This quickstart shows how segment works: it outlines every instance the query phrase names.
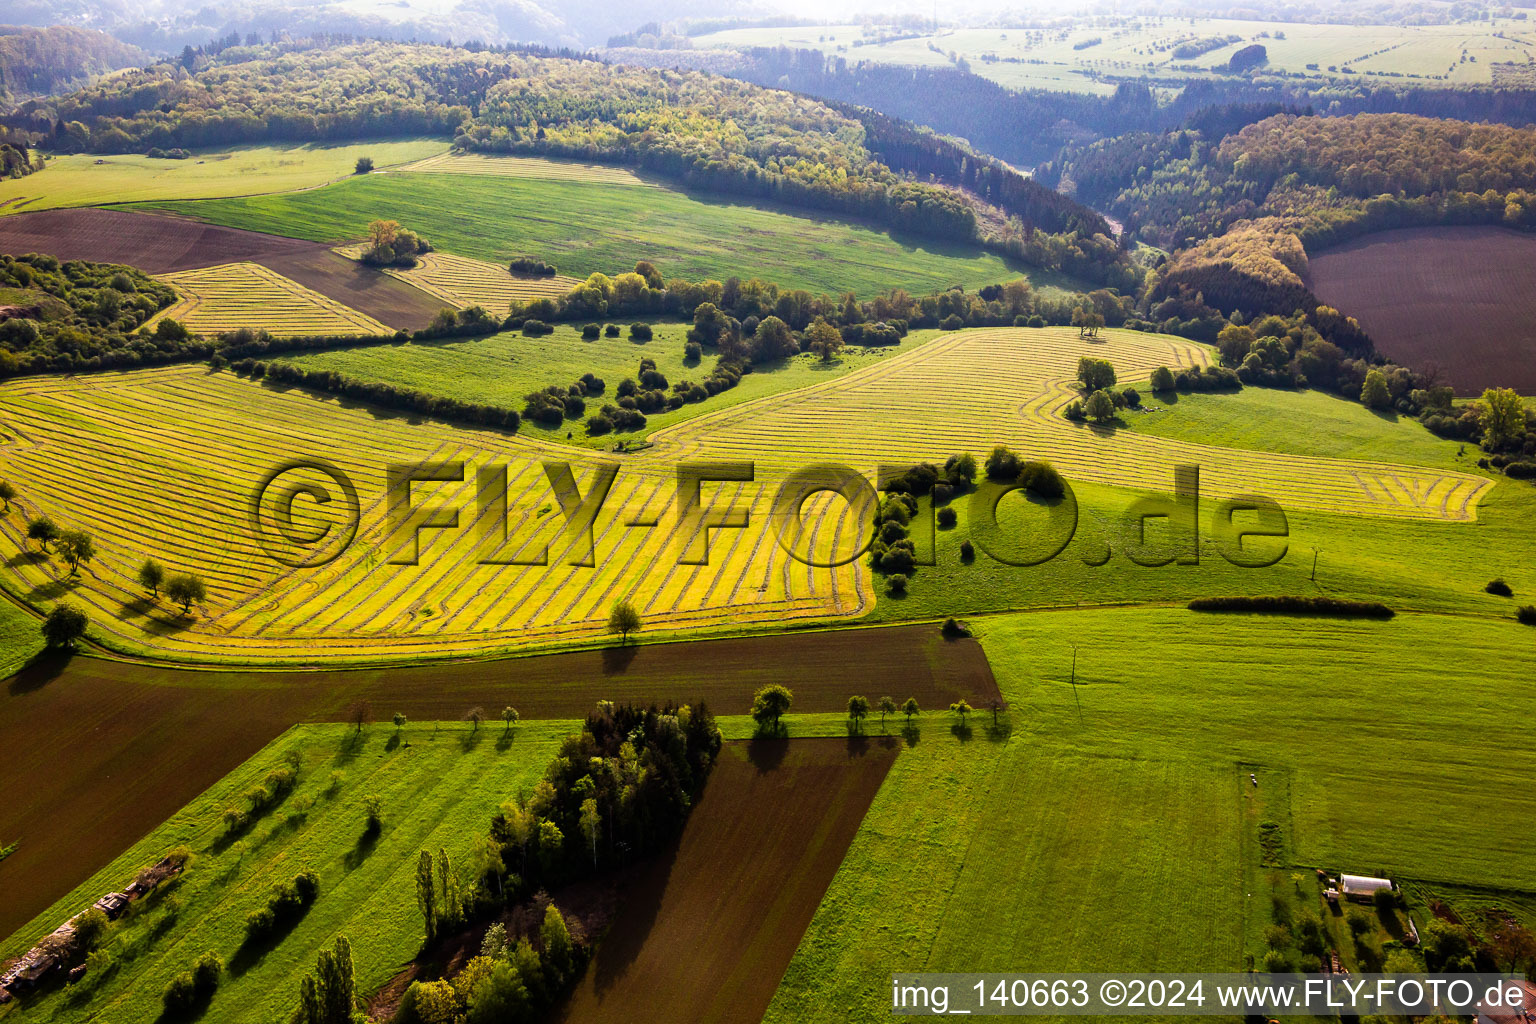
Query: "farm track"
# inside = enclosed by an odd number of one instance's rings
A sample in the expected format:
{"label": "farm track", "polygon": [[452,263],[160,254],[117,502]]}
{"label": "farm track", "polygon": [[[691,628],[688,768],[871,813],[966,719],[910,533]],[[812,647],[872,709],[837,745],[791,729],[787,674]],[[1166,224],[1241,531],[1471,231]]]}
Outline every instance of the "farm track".
{"label": "farm track", "polygon": [[19,927],[297,721],[342,721],[362,701],[382,720],[400,710],[416,722],[458,719],[474,705],[494,711],[513,703],[525,718],[579,718],[599,699],[636,702],[705,700],[719,713],[743,713],[754,689],[768,682],[783,682],[794,691],[796,712],[839,711],[853,691],[916,697],[924,708],[941,708],[961,696],[980,706],[998,695],[996,685],[981,646],[972,640],[945,641],[933,625],[806,632],[589,650],[492,662],[465,662],[351,671],[201,671],[83,656],[36,661],[7,682],[0,696],[0,749],[6,750],[6,800],[0,803],[0,834],[23,842],[5,865],[7,898],[0,902],[0,936]]}

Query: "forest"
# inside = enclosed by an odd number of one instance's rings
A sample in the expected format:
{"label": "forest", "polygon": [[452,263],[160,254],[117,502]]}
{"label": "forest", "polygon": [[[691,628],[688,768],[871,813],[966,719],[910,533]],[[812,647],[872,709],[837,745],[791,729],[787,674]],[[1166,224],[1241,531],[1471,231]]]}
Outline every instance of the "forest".
{"label": "forest", "polygon": [[0,101],[13,101],[33,95],[47,95],[98,74],[139,64],[149,59],[149,55],[102,32],[68,26],[57,25],[44,28],[0,26]]}

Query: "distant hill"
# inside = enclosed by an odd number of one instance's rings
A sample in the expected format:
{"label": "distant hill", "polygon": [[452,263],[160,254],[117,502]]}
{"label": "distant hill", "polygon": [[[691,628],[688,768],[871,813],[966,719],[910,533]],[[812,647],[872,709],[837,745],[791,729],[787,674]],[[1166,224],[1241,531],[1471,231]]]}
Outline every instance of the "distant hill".
{"label": "distant hill", "polygon": [[0,100],[13,102],[32,96],[48,95],[82,83],[93,76],[127,67],[139,66],[151,59],[145,52],[99,31],[66,26],[42,28],[0,26]]}

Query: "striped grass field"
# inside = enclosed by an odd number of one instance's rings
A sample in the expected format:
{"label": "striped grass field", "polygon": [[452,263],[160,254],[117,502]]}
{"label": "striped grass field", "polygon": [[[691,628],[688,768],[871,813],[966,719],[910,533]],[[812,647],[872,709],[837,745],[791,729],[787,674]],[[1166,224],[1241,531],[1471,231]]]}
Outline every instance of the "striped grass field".
{"label": "striped grass field", "polygon": [[[506,267],[480,260],[444,252],[432,252],[419,257],[417,266],[412,268],[386,268],[384,272],[458,308],[478,305],[499,316],[506,313],[512,301],[524,302],[537,297],[559,297],[581,282],[576,278],[560,275],[548,277],[522,277],[511,274]],[[349,258],[358,259],[363,246],[340,246],[335,250]]]}
{"label": "striped grass field", "polygon": [[159,315],[180,321],[195,333],[211,334],[247,327],[262,328],[277,336],[348,334],[388,335],[394,330],[376,320],[259,264],[243,262],[163,275],[160,279],[172,285],[183,297]]}
{"label": "striped grass field", "polygon": [[613,165],[584,163],[535,157],[470,153],[443,153],[400,167],[399,172],[420,173],[447,173],[623,185],[642,187],[660,187],[654,183],[646,180],[628,168]]}
{"label": "striped grass field", "polygon": [[[1407,523],[1420,530],[1474,520],[1490,480],[1446,468],[1277,454],[1072,424],[1060,415],[1078,359],[1085,351],[1111,359],[1128,380],[1161,366],[1208,361],[1209,349],[1169,337],[1114,330],[1095,343],[1064,329],[961,331],[828,382],[734,406],[656,432],[654,448],[616,459],[529,437],[459,429],[185,367],[64,380],[30,378],[0,387],[12,441],[5,455],[24,510],[0,523],[4,551],[23,552],[22,516],[41,512],[94,533],[102,554],[82,579],[69,581],[55,562],[12,556],[5,567],[7,585],[41,604],[68,594],[91,607],[98,632],[128,647],[153,646],[187,659],[363,659],[513,648],[600,638],[614,600],[633,601],[651,631],[695,631],[822,621],[866,615],[875,608],[875,584],[862,560],[834,568],[808,566],[785,553],[770,506],[780,483],[796,470],[834,460],[871,477],[878,465],[988,451],[997,442],[1056,463],[1072,481],[1128,497],[1139,490],[1168,490],[1175,464],[1198,463],[1206,500],[1258,490],[1300,514],[1309,510],[1343,522]],[[356,482],[361,521],[357,542],[321,568],[287,568],[260,549],[249,524],[251,496],[269,469],[298,457],[328,459]],[[413,504],[458,511],[454,529],[423,529],[417,564],[399,565],[413,549],[412,533],[390,530],[383,475],[388,464],[463,461],[462,481],[416,486]],[[611,492],[595,522],[596,566],[571,565],[577,554],[540,462],[570,460],[581,492],[588,494],[600,462],[619,466]],[[712,529],[679,515],[675,466],[700,459],[753,462],[753,479],[704,486],[705,510],[746,509],[746,529]],[[802,509],[810,544],[827,562],[850,558],[867,540],[868,505],[821,493]],[[191,621],[146,601],[131,576],[146,554],[207,576],[211,598]],[[508,538],[490,500],[481,501],[477,473],[505,465]],[[345,503],[295,503],[295,534],[319,530]],[[709,565],[685,564],[679,554],[707,531]],[[529,561],[547,549],[547,565],[509,564]]]}

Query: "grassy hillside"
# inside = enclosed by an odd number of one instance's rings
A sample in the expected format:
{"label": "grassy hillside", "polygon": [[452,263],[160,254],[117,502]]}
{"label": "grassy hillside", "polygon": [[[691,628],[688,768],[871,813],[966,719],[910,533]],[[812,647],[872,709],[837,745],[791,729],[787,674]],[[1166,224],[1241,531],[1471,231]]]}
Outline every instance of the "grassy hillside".
{"label": "grassy hillside", "polygon": [[369,156],[380,169],[445,153],[449,144],[443,139],[399,139],[337,144],[310,144],[294,146],[248,146],[196,153],[189,160],[154,159],[138,154],[98,156],[91,154],[56,155],[48,160],[45,170],[22,179],[0,180],[0,214],[57,208],[159,200],[199,199],[280,192],[314,187],[353,174],[358,157]]}
{"label": "grassy hillside", "polygon": [[582,278],[595,271],[611,274],[629,269],[640,259],[655,261],[666,275],[695,279],[758,276],[786,287],[833,293],[851,290],[865,296],[897,286],[915,292],[1004,281],[1021,275],[1000,258],[974,247],[921,238],[898,238],[877,229],[786,208],[768,209],[712,197],[702,198],[671,189],[609,183],[428,172],[374,175],[307,192],[191,203],[157,203],[163,209],[225,225],[334,243],[363,238],[371,219],[397,219],[446,251],[502,263],[522,253],[554,262],[561,273]]}
{"label": "grassy hillside", "polygon": [[[691,365],[682,358],[687,325],[657,324],[651,342],[637,343],[626,336],[585,341],[578,325],[559,325],[551,335],[531,339],[513,331],[479,339],[316,352],[284,358],[307,369],[333,370],[365,380],[378,380],[473,402],[521,408],[526,394],[552,384],[568,384],[590,371],[603,378],[607,387],[602,396],[588,399],[589,413],[615,400],[615,389],[624,378],[637,378],[640,359],[650,358],[669,382],[705,379],[719,358],[712,354]],[[830,364],[809,353],[754,368],[736,387],[700,402],[647,416],[647,427],[635,437],[744,402],[824,382],[911,350],[938,336],[937,331],[918,331],[908,336],[900,346],[868,349],[852,347]],[[556,430],[525,420],[518,434],[564,443],[572,431],[574,443],[611,448],[615,436],[587,437],[582,420],[571,420]]]}
{"label": "grassy hillside", "polygon": [[[872,1017],[888,1005],[891,971],[1240,970],[1269,919],[1269,902],[1246,887],[1244,797],[1251,772],[1286,795],[1275,801],[1291,865],[1476,883],[1505,891],[1530,885],[1533,852],[1504,822],[1527,811],[1526,786],[1536,760],[1507,702],[1526,696],[1536,663],[1525,626],[1416,615],[1381,624],[1234,617],[1204,618],[1185,610],[1119,610],[1002,615],[977,624],[1012,714],[1012,736],[991,738],[979,713],[969,744],[930,741],[949,721],[924,721],[921,739],[901,753],[783,980],[768,1021],[836,1021]],[[1425,651],[1458,651],[1454,671],[1425,663]],[[1073,645],[1077,647],[1076,691],[1069,683]]]}

